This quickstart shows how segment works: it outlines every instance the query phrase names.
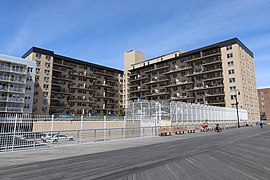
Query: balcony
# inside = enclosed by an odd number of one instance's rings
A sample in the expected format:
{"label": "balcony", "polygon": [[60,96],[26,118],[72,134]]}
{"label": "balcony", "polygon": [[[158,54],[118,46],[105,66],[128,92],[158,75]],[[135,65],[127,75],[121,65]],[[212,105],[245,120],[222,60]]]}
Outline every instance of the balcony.
{"label": "balcony", "polygon": [[26,74],[27,73],[27,69],[23,68],[24,69],[18,68],[10,68],[10,72],[15,73],[22,74]]}
{"label": "balcony", "polygon": [[111,87],[112,88],[114,86],[104,83],[99,82],[95,83],[95,86],[107,87]]}
{"label": "balcony", "polygon": [[177,73],[186,71],[194,69],[191,67],[186,67],[184,68],[177,68],[164,73],[163,74],[163,75],[167,75]]}
{"label": "balcony", "polygon": [[0,112],[4,112],[15,113],[22,113],[23,111],[23,107],[16,107],[8,106],[6,107],[0,107]]}
{"label": "balcony", "polygon": [[111,82],[116,83],[118,82],[118,79],[112,78],[107,78],[107,82]]}
{"label": "balcony", "polygon": [[147,88],[142,88],[140,89],[135,90],[131,91],[130,89],[129,93],[134,93],[143,92],[151,90]]}
{"label": "balcony", "polygon": [[65,83],[57,80],[55,79],[52,80],[52,85],[61,86],[65,85]]}
{"label": "balcony", "polygon": [[69,100],[70,102],[83,103],[90,103],[95,104],[96,103],[94,99],[88,99],[84,98],[86,99],[78,98],[70,98]]}
{"label": "balcony", "polygon": [[210,65],[221,64],[222,62],[222,61],[220,58],[219,60],[215,60],[210,62],[205,62],[207,63],[202,64],[202,66],[206,66]]}
{"label": "balcony", "polygon": [[202,80],[205,82],[218,80],[222,80],[224,78],[222,77],[213,77],[209,78]]}
{"label": "balcony", "polygon": [[9,87],[8,90],[8,92],[12,92],[21,93],[25,93],[25,88],[13,87]]}
{"label": "balcony", "polygon": [[149,82],[143,84],[147,85],[154,84],[164,82],[166,82],[170,80],[166,78],[161,78],[159,79],[153,79]]}
{"label": "balcony", "polygon": [[95,74],[91,74],[87,75],[86,72],[84,75],[84,73],[70,72],[69,74],[74,76],[86,78],[91,79],[98,79],[93,75]]}
{"label": "balcony", "polygon": [[212,70],[207,70],[198,72],[194,72],[191,74],[187,75],[187,77],[198,76],[198,75],[202,75],[206,74],[211,73],[222,71],[222,69],[220,68]]}
{"label": "balcony", "polygon": [[166,95],[170,95],[170,92],[168,91],[162,91],[160,92],[154,92],[144,95],[147,97],[161,96]]}
{"label": "balcony", "polygon": [[[73,69],[73,66],[65,62],[54,61],[53,64],[53,65],[60,66],[67,68]],[[54,67],[53,66],[53,68],[54,68]]]}
{"label": "balcony", "polygon": [[149,72],[159,71],[160,70],[169,68],[171,66],[164,65],[166,66],[156,67],[156,68],[145,71],[145,73],[151,73]]}
{"label": "balcony", "polygon": [[0,86],[0,91],[8,91],[8,87],[6,86]]}
{"label": "balcony", "polygon": [[196,58],[189,60],[186,61],[186,63],[194,62],[200,60],[211,57],[216,56],[222,55],[221,54],[221,52],[218,52],[208,55]]}
{"label": "balcony", "polygon": [[115,75],[102,71],[96,71],[93,73],[100,75],[109,77],[113,77]]}
{"label": "balcony", "polygon": [[225,101],[207,101],[207,104],[210,105],[216,105],[214,106],[222,105],[226,105]]}
{"label": "balcony", "polygon": [[225,96],[225,94],[223,93],[219,93],[209,94],[205,93],[205,96],[206,98],[210,97],[208,98],[212,97],[216,97]]}
{"label": "balcony", "polygon": [[58,79],[59,80],[72,82],[72,80],[67,78],[66,76],[58,76],[53,74],[53,78],[52,76],[53,79]]}
{"label": "balcony", "polygon": [[109,99],[113,99],[116,97],[114,96],[109,95],[98,93],[96,93],[94,97],[96,98]]}
{"label": "balcony", "polygon": [[170,98],[172,99],[170,100],[175,101],[180,101],[192,99],[196,98],[193,96],[175,96]]}
{"label": "balcony", "polygon": [[9,82],[17,83],[21,84],[25,84],[26,83],[26,79],[24,77],[23,79],[21,78],[12,77],[6,76],[0,76],[0,81]]}
{"label": "balcony", "polygon": [[149,77],[145,76],[141,76],[143,77],[140,77],[136,79],[130,79],[129,81],[130,83],[138,81],[143,81],[141,80],[149,79]]}
{"label": "balcony", "polygon": [[224,88],[224,85],[222,84],[218,84],[216,85],[208,85],[197,87],[192,88],[194,89],[186,90],[189,91],[197,91],[210,89],[223,88]]}
{"label": "balcony", "polygon": [[88,91],[95,91],[97,90],[93,88],[89,88],[94,86],[84,87],[86,86],[82,86],[76,85],[78,86],[75,85],[69,86],[70,89],[80,89]]}
{"label": "balcony", "polygon": [[110,89],[109,90],[108,88],[107,93],[115,94],[119,92],[118,90]]}
{"label": "balcony", "polygon": [[175,83],[177,82],[173,82],[169,85],[165,86],[162,87],[166,88],[169,88],[178,86],[187,85],[194,84],[194,82],[189,81],[185,81],[183,82],[179,82]]}
{"label": "balcony", "polygon": [[27,72],[28,71],[24,68],[13,68],[12,66],[12,68],[9,66],[0,66],[0,71],[10,72],[15,73],[22,74],[26,74]]}

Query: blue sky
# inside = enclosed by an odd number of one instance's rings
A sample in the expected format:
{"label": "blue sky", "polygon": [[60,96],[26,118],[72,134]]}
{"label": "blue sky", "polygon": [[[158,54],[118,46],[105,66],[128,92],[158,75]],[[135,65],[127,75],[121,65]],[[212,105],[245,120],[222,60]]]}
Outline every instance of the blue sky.
{"label": "blue sky", "polygon": [[0,5],[1,9],[0,14],[0,32],[1,36],[0,53],[21,57],[30,47],[35,46],[51,50],[58,54],[64,55],[120,69],[123,69],[123,53],[127,50],[135,49],[145,53],[146,59],[182,49],[187,51],[207,45],[235,37],[238,37],[247,47],[253,51],[255,58],[255,67],[258,87],[270,86],[270,0],[245,0],[223,1],[215,0],[211,1],[175,0],[83,0],[48,0],[44,1],[28,0],[21,1],[17,0],[1,0]]}

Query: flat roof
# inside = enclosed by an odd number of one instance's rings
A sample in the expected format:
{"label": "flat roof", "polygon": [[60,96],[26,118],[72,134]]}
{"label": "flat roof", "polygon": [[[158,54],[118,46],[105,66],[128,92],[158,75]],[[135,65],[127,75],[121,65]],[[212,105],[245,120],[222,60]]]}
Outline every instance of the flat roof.
{"label": "flat roof", "polygon": [[79,60],[74,58],[68,57],[61,55],[55,54],[54,51],[44,49],[37,47],[33,47],[31,48],[21,57],[25,58],[30,54],[33,52],[49,55],[55,57],[53,58],[64,59],[70,61],[74,63],[81,64],[89,66],[94,66],[92,67],[100,68],[116,72],[122,74],[123,74],[123,71],[121,70],[109,67],[97,64],[91,63],[87,61]]}
{"label": "flat roof", "polygon": [[36,66],[36,62],[31,60],[21,58],[7,55],[1,54],[0,55],[0,60],[1,60],[13,63],[20,64],[28,66],[34,67]]}
{"label": "flat roof", "polygon": [[[227,46],[233,44],[237,44],[243,48],[249,55],[253,57],[253,53],[237,38],[234,38],[227,40],[217,43],[200,48],[185,52],[179,54],[179,56],[171,58],[172,59],[166,59],[168,60],[160,61],[152,64],[156,64],[161,63],[165,61],[168,61],[184,57],[191,55],[197,52],[207,50],[212,48],[221,47]],[[146,66],[144,66],[133,69],[130,69],[130,71],[138,69],[145,67]],[[143,63],[149,61],[148,59],[147,61],[143,61],[132,65],[137,65],[135,64]],[[179,51],[175,51],[171,53],[169,53],[166,55],[171,54]],[[161,57],[163,56],[158,56]],[[150,60],[152,60],[151,58]]]}

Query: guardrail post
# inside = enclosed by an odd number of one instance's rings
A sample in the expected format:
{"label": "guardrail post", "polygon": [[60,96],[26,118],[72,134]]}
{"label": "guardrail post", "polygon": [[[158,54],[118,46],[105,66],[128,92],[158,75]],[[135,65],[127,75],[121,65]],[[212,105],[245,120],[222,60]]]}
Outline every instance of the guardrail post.
{"label": "guardrail post", "polygon": [[144,137],[144,133],[146,132],[144,132],[145,130],[144,126],[143,129],[142,137]]}
{"label": "guardrail post", "polygon": [[96,141],[96,128],[94,131],[94,141]]}
{"label": "guardrail post", "polygon": [[51,131],[53,131],[54,127],[54,115],[52,115],[51,120]]}
{"label": "guardrail post", "polygon": [[16,133],[17,124],[18,118],[18,114],[16,114],[15,119],[14,129],[13,134],[12,148],[12,151],[14,151],[15,135]]}
{"label": "guardrail post", "polygon": [[59,145],[59,141],[60,131],[58,131],[58,132],[57,145],[58,147]]}
{"label": "guardrail post", "polygon": [[34,142],[33,147],[35,150],[36,144],[36,132],[34,132]]}

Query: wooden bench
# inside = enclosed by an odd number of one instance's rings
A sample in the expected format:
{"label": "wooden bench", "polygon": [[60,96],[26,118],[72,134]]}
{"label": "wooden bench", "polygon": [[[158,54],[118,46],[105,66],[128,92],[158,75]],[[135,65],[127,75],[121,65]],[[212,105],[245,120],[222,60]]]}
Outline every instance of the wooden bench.
{"label": "wooden bench", "polygon": [[157,129],[159,137],[160,136],[167,136],[172,135],[172,132],[170,127],[161,127]]}
{"label": "wooden bench", "polygon": [[173,131],[176,135],[183,134],[184,134],[185,130],[184,132],[184,128],[180,127],[173,127]]}

